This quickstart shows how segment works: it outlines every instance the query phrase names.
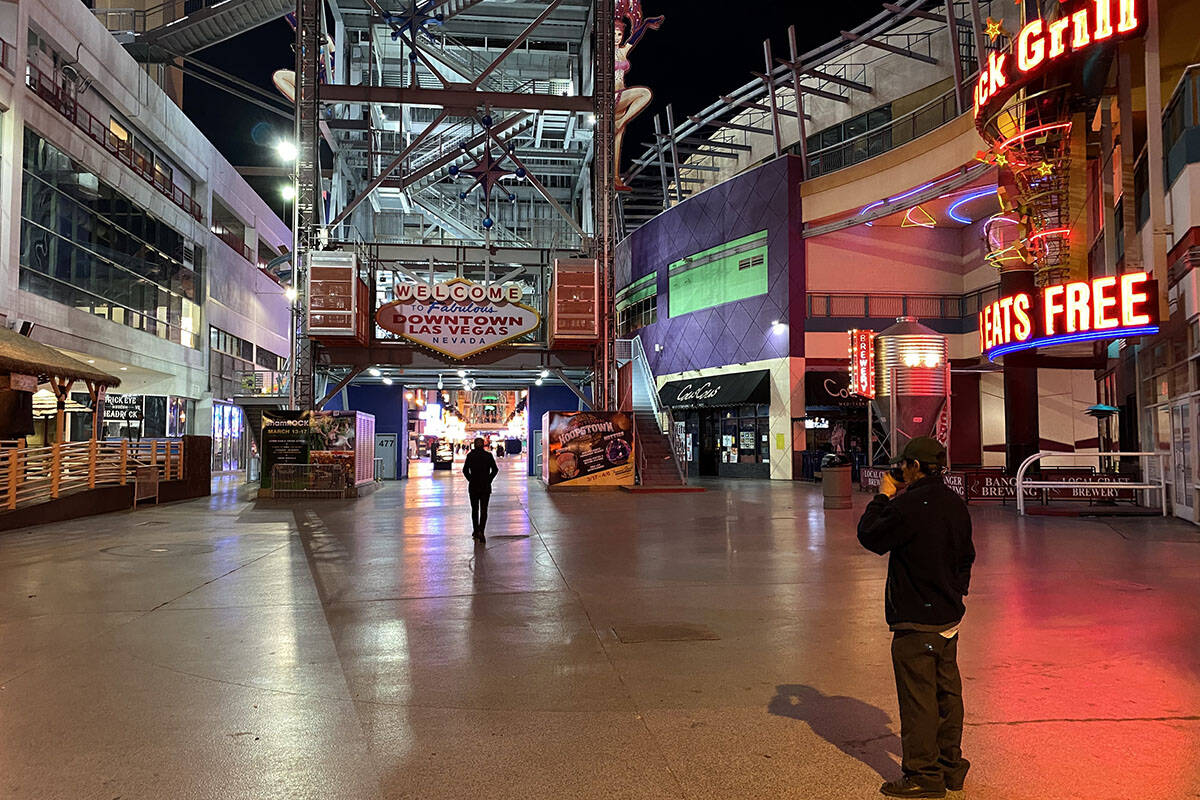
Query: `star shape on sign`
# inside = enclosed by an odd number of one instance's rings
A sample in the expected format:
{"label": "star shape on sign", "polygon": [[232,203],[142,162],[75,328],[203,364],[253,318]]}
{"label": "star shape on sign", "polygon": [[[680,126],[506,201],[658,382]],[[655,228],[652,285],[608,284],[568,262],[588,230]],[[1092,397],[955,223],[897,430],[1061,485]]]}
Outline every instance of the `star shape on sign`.
{"label": "star shape on sign", "polygon": [[1003,33],[1003,27],[1001,22],[988,17],[986,21],[985,31],[990,40],[994,40]]}
{"label": "star shape on sign", "polygon": [[1003,153],[998,153],[995,157],[994,161],[997,166],[1004,166],[1008,164],[1008,157]]}
{"label": "star shape on sign", "polygon": [[1053,166],[1048,162],[1043,161],[1035,168],[1039,175],[1043,177],[1049,176],[1053,171]]}
{"label": "star shape on sign", "polygon": [[[491,195],[494,188],[500,186],[509,202],[515,201],[516,196],[499,183],[504,179],[509,177],[524,178],[527,171],[513,158],[514,148],[511,142],[498,156],[489,144],[471,167],[461,168],[454,164],[449,167],[449,174],[453,177],[464,175],[474,179],[468,188],[458,193],[459,198],[464,200],[477,186],[482,188],[484,208],[489,208]],[[493,123],[490,115],[485,115],[481,121],[484,128],[490,128]],[[483,220],[484,227],[490,229],[493,223],[489,215]],[[504,162],[512,160],[514,165],[508,166]]]}

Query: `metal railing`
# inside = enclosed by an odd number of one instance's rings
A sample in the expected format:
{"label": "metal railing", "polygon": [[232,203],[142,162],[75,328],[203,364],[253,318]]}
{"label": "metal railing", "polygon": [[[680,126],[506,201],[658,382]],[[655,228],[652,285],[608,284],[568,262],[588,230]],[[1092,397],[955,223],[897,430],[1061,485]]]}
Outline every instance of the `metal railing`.
{"label": "metal railing", "polygon": [[930,319],[960,319],[973,317],[984,306],[999,297],[998,285],[961,295],[862,293],[808,293],[808,316],[814,318],[888,318],[900,316],[913,316]]}
{"label": "metal railing", "polygon": [[[957,117],[955,91],[951,90],[883,126],[865,132],[825,148],[808,152],[808,178],[814,178],[856,164],[906,144],[948,123]],[[799,153],[796,145],[792,152]]]}
{"label": "metal railing", "polygon": [[100,120],[80,105],[67,89],[58,85],[48,76],[30,62],[27,66],[26,83],[30,89],[95,142],[128,166],[157,190],[198,221],[202,221],[203,213],[201,207],[186,191],[174,184],[170,178],[155,169],[152,162],[134,150],[131,139],[122,139],[110,130],[108,123]]}
{"label": "metal railing", "polygon": [[234,394],[238,397],[263,397],[278,398],[287,397],[289,393],[289,373],[285,371],[271,370],[245,370],[232,373],[232,378],[234,385]]}
{"label": "metal railing", "polygon": [[318,497],[343,498],[348,487],[347,475],[341,464],[278,464],[273,467],[271,475],[271,487],[272,497],[280,498],[291,497]]}
{"label": "metal railing", "polygon": [[[1018,515],[1025,515],[1025,489],[1077,488],[1081,486],[1133,490],[1159,490],[1163,517],[1168,515],[1166,474],[1164,468],[1164,452],[1085,452],[1073,453],[1050,451],[1041,451],[1026,458],[1018,468],[1015,481],[1015,489]],[[1047,457],[1078,458],[1154,457],[1158,458],[1158,482],[1097,481],[1089,481],[1085,484],[1075,481],[1029,480],[1025,478],[1026,473],[1033,464]]]}
{"label": "metal railing", "polygon": [[252,264],[259,265],[256,253],[246,244],[244,240],[235,233],[231,231],[224,230],[220,231],[213,230],[212,233],[219,239],[236,252],[240,254],[245,260]]}
{"label": "metal railing", "polygon": [[[629,342],[631,360],[637,373],[632,380],[642,380],[646,388],[652,413],[660,430],[667,438],[675,465],[683,485],[687,484],[686,455],[686,441],[677,434],[675,422],[670,407],[662,405],[656,389],[657,382],[650,368],[647,356],[642,345],[640,338],[634,337],[625,341]],[[639,467],[645,467],[645,449],[639,446]]]}
{"label": "metal railing", "polygon": [[95,440],[54,444],[48,446],[29,448],[6,442],[0,453],[0,509],[9,510],[49,501],[68,493],[107,486],[128,485],[139,479],[138,470],[155,469],[159,480],[170,480],[183,478],[183,442],[178,439],[140,441],[103,441]]}
{"label": "metal railing", "polygon": [[132,32],[138,35],[165,26],[199,10],[220,3],[206,0],[169,0],[146,9],[124,8],[92,9],[93,13],[110,32]]}

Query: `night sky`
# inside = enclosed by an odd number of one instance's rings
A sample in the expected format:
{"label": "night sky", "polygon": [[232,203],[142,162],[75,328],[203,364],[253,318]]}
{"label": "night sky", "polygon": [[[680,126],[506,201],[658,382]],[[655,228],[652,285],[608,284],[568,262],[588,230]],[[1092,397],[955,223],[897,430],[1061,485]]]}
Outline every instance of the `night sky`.
{"label": "night sky", "polygon": [[[668,101],[672,104],[678,121],[753,78],[752,72],[763,72],[762,40],[770,35],[777,58],[787,55],[787,26],[795,23],[801,52],[822,44],[881,10],[880,0],[843,0],[816,11],[809,0],[755,3],[755,14],[739,14],[737,9],[750,5],[709,0],[643,0],[643,16],[666,15],[662,28],[647,32],[630,56],[631,69],[626,78],[629,86],[649,86],[655,93],[654,103],[632,123],[626,139],[623,169],[628,167],[629,158],[642,152],[653,135],[653,114],[663,112]],[[277,164],[271,143],[290,134],[289,124],[280,117],[188,77],[184,89],[185,111],[235,166]],[[200,59],[274,92],[270,76],[275,70],[292,65],[292,31],[282,19],[196,54]],[[278,192],[283,179],[254,179],[251,183],[280,214],[284,208]]]}

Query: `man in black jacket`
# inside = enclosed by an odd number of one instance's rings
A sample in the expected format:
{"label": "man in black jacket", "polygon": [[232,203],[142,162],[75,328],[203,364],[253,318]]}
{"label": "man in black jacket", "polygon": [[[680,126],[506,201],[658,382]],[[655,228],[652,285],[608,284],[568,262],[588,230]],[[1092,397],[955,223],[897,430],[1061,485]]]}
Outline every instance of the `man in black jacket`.
{"label": "man in black jacket", "polygon": [[941,798],[948,790],[961,790],[970,763],[962,757],[961,746],[964,714],[957,658],[958,631],[965,609],[963,598],[968,592],[971,567],[975,557],[969,512],[962,498],[944,484],[941,474],[946,464],[946,449],[933,438],[920,437],[910,440],[897,461],[902,464],[904,482],[899,483],[887,473],[881,481],[880,493],[869,503],[858,524],[858,541],[877,555],[889,554],[885,599],[885,617],[893,633],[892,656],[900,710],[903,778],[883,784],[881,793],[890,797]]}
{"label": "man in black jacket", "polygon": [[484,531],[486,525],[492,482],[499,471],[495,460],[482,438],[475,438],[474,448],[466,457],[462,472],[467,479],[474,527],[472,537],[480,543],[486,542]]}

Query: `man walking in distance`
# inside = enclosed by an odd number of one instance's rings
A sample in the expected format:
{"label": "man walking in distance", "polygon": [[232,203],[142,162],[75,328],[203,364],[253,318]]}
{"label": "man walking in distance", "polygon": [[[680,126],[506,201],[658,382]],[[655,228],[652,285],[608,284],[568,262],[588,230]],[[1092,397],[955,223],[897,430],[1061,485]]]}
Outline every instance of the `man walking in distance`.
{"label": "man walking in distance", "polygon": [[473,529],[473,538],[481,543],[486,541],[484,531],[486,525],[492,482],[499,470],[492,454],[486,447],[484,439],[476,437],[473,450],[466,456],[462,472],[468,480],[469,494],[472,509]]}
{"label": "man walking in distance", "polygon": [[885,619],[894,633],[891,650],[900,710],[903,778],[883,784],[882,795],[905,798],[942,798],[948,790],[961,790],[970,763],[962,757],[961,744],[964,719],[961,679],[956,660],[959,628],[965,609],[962,597],[968,593],[971,567],[975,558],[969,512],[963,500],[943,483],[942,473],[946,463],[946,449],[933,438],[920,437],[910,440],[898,459],[904,480],[893,478],[895,470],[884,475],[878,495],[869,503],[858,524],[858,539],[865,548],[880,555],[889,554],[885,599]]}

